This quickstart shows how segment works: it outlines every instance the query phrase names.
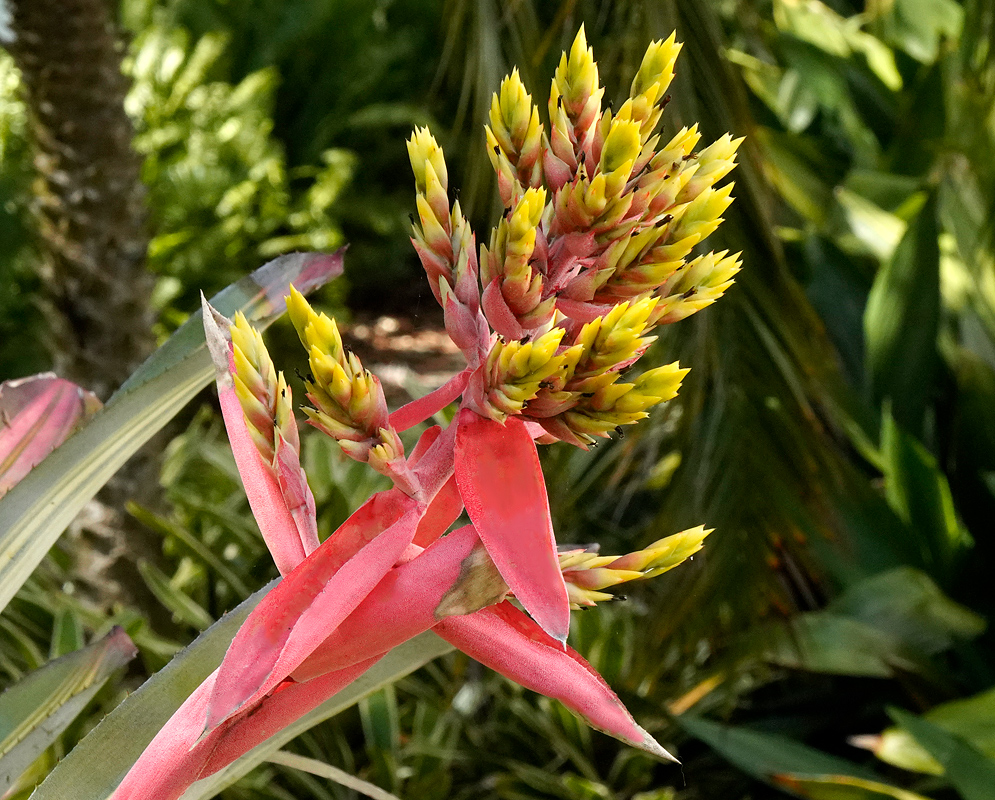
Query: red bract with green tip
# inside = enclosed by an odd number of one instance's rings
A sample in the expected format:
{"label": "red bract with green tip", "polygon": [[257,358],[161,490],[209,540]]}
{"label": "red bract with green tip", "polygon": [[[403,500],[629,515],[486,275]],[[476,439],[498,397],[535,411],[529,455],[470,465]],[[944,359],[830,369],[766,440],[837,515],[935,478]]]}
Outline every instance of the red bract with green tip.
{"label": "red bract with green tip", "polygon": [[[737,141],[726,136],[696,154],[697,128],[683,130],[661,147],[656,130],[680,47],[672,40],[652,43],[620,111],[602,110],[597,67],[582,30],[557,69],[550,93],[551,130],[546,130],[517,72],[505,80],[492,106],[486,141],[506,212],[481,251],[457,201],[451,205],[443,150],[426,129],[416,131],[407,145],[416,182],[418,219],[411,238],[443,310],[447,332],[466,358],[467,368],[427,395],[389,414],[380,382],[343,343],[337,324],[292,289],[286,307],[309,358],[306,412],[309,424],[339,441],[343,453],[386,475],[395,486],[372,497],[319,546],[314,502],[300,466],[298,437],[287,382],[276,372],[258,335],[239,317],[231,324],[209,309],[205,317],[225,421],[250,503],[283,578],[242,624],[219,668],[179,709],[126,778],[114,797],[172,800],[192,781],[216,771],[347,684],[397,645],[430,629],[470,655],[528,688],[560,700],[598,729],[661,758],[673,758],[639,726],[600,676],[567,643],[570,611],[612,598],[604,589],[665,572],[698,550],[707,532],[699,526],[626,556],[602,556],[584,549],[558,552],[536,443],[566,442],[584,448],[646,417],[653,406],[673,398],[686,371],[674,362],[623,380],[654,340],[654,327],[684,318],[713,302],[728,288],[740,262],[724,252],[687,260],[693,248],[717,226],[730,200],[729,187],[713,188],[733,167]],[[459,401],[452,423],[426,429],[408,454],[399,434]],[[465,508],[471,524],[450,531]]]}

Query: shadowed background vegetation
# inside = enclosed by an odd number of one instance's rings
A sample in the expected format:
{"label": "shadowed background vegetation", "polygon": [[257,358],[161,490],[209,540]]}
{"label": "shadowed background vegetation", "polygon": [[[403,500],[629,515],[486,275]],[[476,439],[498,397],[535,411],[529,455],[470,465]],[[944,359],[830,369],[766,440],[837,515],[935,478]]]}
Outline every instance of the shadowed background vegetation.
{"label": "shadowed background vegetation", "polygon": [[[665,135],[698,121],[706,143],[727,131],[747,136],[734,177],[736,201],[707,249],[743,250],[744,269],[722,302],[663,332],[653,354],[692,368],[678,398],[623,438],[585,454],[561,444],[543,452],[558,538],[621,553],[700,522],[716,529],[694,563],[629,592],[627,600],[575,616],[571,639],[650,731],[684,761],[683,774],[590,731],[554,702],[535,697],[459,655],[447,656],[298,738],[289,749],[361,776],[402,798],[747,798],[995,798],[995,598],[989,574],[995,562],[995,308],[995,10],[985,0],[741,0],[495,1],[488,0],[124,0],[113,16],[125,82],[105,89],[132,125],[146,254],[115,287],[135,316],[114,318],[121,327],[152,316],[161,341],[210,295],[278,253],[349,246],[345,277],[319,295],[325,307],[364,318],[388,313],[424,326],[438,321],[437,310],[407,237],[414,196],[404,141],[415,125],[430,125],[446,151],[454,185],[480,239],[500,212],[481,132],[492,93],[514,65],[543,109],[553,68],[582,22],[599,63],[606,101],[621,102],[648,41],[676,33],[685,44],[664,122]],[[107,580],[110,562],[137,556],[92,543],[117,541],[93,519],[78,521],[0,618],[0,680],[4,685],[120,623],[140,649],[140,664],[104,692],[24,778],[35,782],[131,687],[276,573],[249,514],[212,396],[204,393],[182,417],[150,467],[152,491],[103,499],[127,504],[128,522],[146,542],[130,579]],[[38,113],[30,60],[45,57],[45,41],[21,37],[0,62],[0,380],[59,366],[84,327],[67,315],[54,260],[77,230],[52,224],[61,206],[76,208],[63,172],[86,189],[87,171],[59,170],[45,148],[61,153],[51,120]],[[324,536],[379,484],[327,440],[307,430],[301,437]],[[284,766],[267,765],[224,791],[229,798],[354,797],[353,790]],[[92,369],[95,389],[133,367],[133,354],[114,350]],[[276,362],[304,364],[285,329],[275,329]],[[81,15],[106,6],[80,2]]]}

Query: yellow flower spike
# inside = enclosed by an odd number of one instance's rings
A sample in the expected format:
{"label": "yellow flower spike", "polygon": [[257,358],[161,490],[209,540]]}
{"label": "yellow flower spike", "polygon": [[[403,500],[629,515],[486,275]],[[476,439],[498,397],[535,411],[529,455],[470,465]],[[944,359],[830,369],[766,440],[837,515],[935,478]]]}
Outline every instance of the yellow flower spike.
{"label": "yellow flower spike", "polygon": [[426,128],[415,130],[407,144],[409,156],[415,178],[418,222],[412,225],[412,241],[427,274],[432,289],[437,299],[441,299],[440,281],[445,280],[456,289],[461,302],[475,308],[478,300],[475,248],[468,222],[463,216],[458,201],[451,210],[448,197],[448,174],[442,150]]}
{"label": "yellow flower spike", "polygon": [[288,312],[301,340],[308,352],[311,379],[305,382],[308,397],[313,407],[304,409],[312,425],[338,440],[345,453],[358,460],[367,462],[373,449],[384,445],[387,449],[377,451],[372,466],[398,482],[405,477],[387,463],[403,458],[403,449],[399,450],[400,441],[388,422],[389,416],[380,381],[364,368],[357,355],[345,349],[337,323],[325,314],[315,312],[300,293],[292,287],[287,302]]}
{"label": "yellow flower spike", "polygon": [[699,526],[664,538],[639,551],[620,557],[601,556],[586,558],[589,554],[560,554],[560,565],[572,605],[576,608],[593,606],[598,602],[616,599],[616,596],[600,591],[626,582],[649,579],[672,569],[691,557],[702,549],[704,540],[712,531]]}
{"label": "yellow flower spike", "polygon": [[675,35],[671,35],[666,41],[654,41],[648,47],[630,89],[630,98],[619,112],[620,116],[639,122],[642,141],[646,143],[659,122],[662,112],[662,101],[673,79],[676,60],[682,48],[682,44],[676,42]]}
{"label": "yellow flower spike", "polygon": [[699,241],[712,233],[722,221],[721,216],[733,201],[731,194],[735,182],[730,182],[718,189],[711,187],[704,189],[695,199],[690,202],[679,223],[673,235],[675,239],[697,236]]}
{"label": "yellow flower spike", "polygon": [[277,373],[260,333],[249,324],[239,311],[230,327],[230,334],[233,347],[232,358],[234,365],[233,382],[236,396],[241,406],[250,435],[263,458],[268,464],[273,462],[278,437],[282,437],[296,447],[298,440],[291,395],[282,373]]}
{"label": "yellow flower spike", "polygon": [[581,154],[590,159],[592,141],[601,117],[601,102],[604,90],[600,88],[598,72],[592,49],[588,46],[584,28],[582,25],[568,53],[562,55],[552,81],[548,107],[551,124],[550,146],[554,154],[572,169],[576,167]]}
{"label": "yellow flower spike", "polygon": [[436,140],[426,126],[415,130],[407,143],[409,158],[415,178],[416,190],[419,194],[426,194],[428,189],[426,167],[430,166],[444,191],[448,188],[448,174],[443,152]]}
{"label": "yellow flower spike", "polygon": [[652,317],[653,324],[667,324],[683,319],[715,302],[732,284],[741,267],[740,253],[728,255],[723,251],[719,253],[712,252],[699,257],[688,264],[661,287],[661,294],[665,293]]}
{"label": "yellow flower spike", "polygon": [[658,540],[642,550],[618,558],[609,563],[612,569],[641,572],[647,577],[652,577],[673,568],[702,549],[704,539],[713,531],[700,525]]}
{"label": "yellow flower spike", "polygon": [[732,139],[729,134],[725,134],[699,153],[697,159],[698,169],[689,178],[677,198],[678,202],[689,202],[723,178],[736,166],[735,153],[745,138]]}
{"label": "yellow flower spike", "polygon": [[555,307],[555,298],[543,299],[543,275],[531,262],[536,245],[538,229],[545,209],[546,191],[542,188],[529,188],[520,197],[513,208],[500,222],[492,234],[489,248],[481,246],[481,281],[488,288],[496,278],[504,303],[512,313],[521,329],[494,328],[500,333],[509,336],[521,335],[521,331],[545,330],[551,322]]}
{"label": "yellow flower spike", "polygon": [[594,94],[600,94],[598,69],[592,48],[588,46],[585,29],[582,24],[571,46],[569,53],[562,56],[553,78],[564,97],[564,102],[572,116],[575,116]]}
{"label": "yellow flower spike", "polygon": [[527,187],[538,187],[542,182],[541,158],[543,131],[537,108],[521,80],[518,72],[515,68],[511,75],[505,78],[498,93],[493,95],[490,111],[490,126],[485,126],[488,154],[499,179],[499,187],[505,207],[513,206]]}
{"label": "yellow flower spike", "polygon": [[554,328],[530,342],[504,341],[498,338],[487,357],[488,400],[493,418],[502,421],[507,415],[521,413],[527,403],[538,395],[541,383],[562,371],[564,356],[555,354],[565,333],[564,328]]}
{"label": "yellow flower spike", "polygon": [[639,394],[648,397],[656,398],[654,402],[663,402],[676,397],[681,383],[690,370],[679,366],[678,361],[673,363],[648,370],[636,378],[634,382],[634,391]]}
{"label": "yellow flower spike", "polygon": [[655,90],[657,97],[661,97],[673,80],[676,61],[684,44],[676,42],[676,37],[673,32],[669,38],[664,41],[657,40],[650,43],[644,55],[630,89],[630,97],[635,97],[653,92]]}

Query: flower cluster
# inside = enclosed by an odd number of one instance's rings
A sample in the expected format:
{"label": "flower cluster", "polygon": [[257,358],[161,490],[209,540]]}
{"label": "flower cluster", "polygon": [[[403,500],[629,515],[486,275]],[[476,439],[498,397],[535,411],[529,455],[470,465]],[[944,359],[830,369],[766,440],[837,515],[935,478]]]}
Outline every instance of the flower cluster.
{"label": "flower cluster", "polygon": [[[412,240],[444,312],[447,331],[466,358],[467,368],[436,391],[389,414],[380,383],[344,346],[336,324],[293,291],[287,309],[309,357],[307,422],[340,442],[343,452],[392,478],[393,488],[374,495],[322,544],[318,542],[314,501],[302,470],[289,387],[273,365],[258,334],[239,317],[232,324],[206,306],[204,324],[218,376],[219,397],[233,451],[258,525],[284,577],[246,618],[220,666],[177,711],[125,778],[113,797],[174,800],[196,779],[213,773],[349,684],[397,645],[428,629],[524,686],[559,699],[597,728],[662,758],[672,758],[632,717],[595,671],[566,644],[571,612],[614,597],[604,589],[661,574],[697,552],[708,532],[700,527],[670,536],[627,556],[601,556],[593,549],[558,551],[536,444],[562,441],[583,447],[647,416],[652,407],[675,396],[686,371],[674,363],[623,378],[654,341],[653,328],[684,318],[719,298],[740,266],[737,256],[710,253],[691,258],[692,249],[720,223],[732,185],[714,186],[732,169],[738,141],[725,136],[697,153],[697,129],[684,129],[662,147],[657,129],[680,47],[672,39],[650,45],[626,101],[616,114],[603,108],[596,64],[582,29],[552,79],[548,131],[516,71],[504,81],[492,104],[486,142],[506,211],[480,252],[458,202],[449,203],[447,167],[440,147],[427,130],[416,130],[407,145],[415,179],[418,218]],[[457,400],[460,408],[449,427],[430,426],[407,454],[398,435]],[[470,523],[450,530],[465,511]]]}
{"label": "flower cluster", "polygon": [[506,211],[477,259],[472,234],[457,202],[450,208],[447,192],[447,171],[441,148],[427,130],[417,130],[407,145],[416,180],[418,215],[412,238],[437,297],[444,305],[448,330],[473,366],[484,364],[466,401],[477,413],[500,422],[512,413],[543,428],[542,442],[562,440],[582,447],[646,416],[651,406],[674,397],[685,372],[674,364],[650,370],[629,384],[619,378],[653,343],[652,328],[684,318],[715,301],[727,289],[740,265],[738,254],[714,253],[689,258],[694,247],[717,227],[731,199],[732,184],[714,186],[732,170],[739,140],[725,135],[699,152],[697,128],[684,129],[662,146],[656,132],[680,47],[673,38],[650,45],[632,85],[630,97],[615,114],[603,108],[597,66],[582,29],[555,72],[549,102],[550,131],[541,124],[538,110],[516,71],[505,79],[491,106],[486,142]]}

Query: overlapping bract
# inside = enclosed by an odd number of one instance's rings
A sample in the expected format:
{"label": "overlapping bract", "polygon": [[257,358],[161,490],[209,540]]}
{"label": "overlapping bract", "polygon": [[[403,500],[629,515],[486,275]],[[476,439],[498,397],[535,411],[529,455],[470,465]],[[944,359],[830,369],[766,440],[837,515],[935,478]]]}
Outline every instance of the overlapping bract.
{"label": "overlapping bract", "polygon": [[[673,363],[621,379],[654,341],[653,328],[691,315],[723,294],[739,267],[738,256],[710,253],[691,258],[693,248],[720,223],[732,186],[714,187],[731,170],[738,141],[726,136],[696,154],[698,131],[686,128],[662,147],[656,132],[680,47],[672,39],[650,45],[628,98],[617,113],[602,109],[597,67],[582,30],[555,72],[550,98],[548,132],[516,71],[505,80],[493,103],[485,138],[507,211],[480,252],[458,204],[448,202],[448,175],[442,150],[427,130],[417,130],[407,144],[415,178],[418,217],[412,240],[444,312],[447,331],[466,358],[467,368],[441,388],[389,415],[379,382],[343,344],[336,324],[293,291],[287,309],[309,356],[306,415],[313,426],[338,440],[344,452],[390,477],[395,487],[375,495],[319,546],[313,500],[302,471],[289,387],[271,363],[260,338],[239,318],[231,326],[209,308],[205,318],[225,421],[250,503],[284,579],[246,619],[219,668],[177,712],[125,779],[114,797],[173,800],[195,779],[210,774],[346,685],[399,643],[429,629],[522,685],[560,699],[597,728],[663,758],[672,758],[637,724],[598,674],[566,644],[570,611],[612,598],[605,588],[663,573],[699,550],[707,532],[699,526],[626,556],[600,556],[591,548],[558,553],[536,443],[563,441],[583,447],[647,416],[652,407],[675,396],[686,370]],[[461,407],[448,428],[429,427],[407,455],[398,435],[458,399]],[[448,531],[465,509],[471,524]]]}

